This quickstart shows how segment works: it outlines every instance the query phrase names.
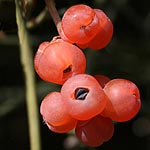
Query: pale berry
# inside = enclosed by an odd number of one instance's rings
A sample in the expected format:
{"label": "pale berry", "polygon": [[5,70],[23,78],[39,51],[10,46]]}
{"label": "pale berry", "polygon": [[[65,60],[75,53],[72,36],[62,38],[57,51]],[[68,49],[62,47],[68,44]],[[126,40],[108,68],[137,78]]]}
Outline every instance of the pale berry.
{"label": "pale berry", "polygon": [[75,120],[73,120],[71,121],[59,126],[54,126],[50,124],[47,122],[46,123],[46,124],[50,130],[56,133],[66,133],[72,131],[76,126],[77,121]]}
{"label": "pale berry", "polygon": [[39,46],[34,59],[34,67],[36,71],[38,71],[38,67],[39,61],[45,49],[49,44],[51,42],[46,41],[44,42],[42,42]]}
{"label": "pale berry", "polygon": [[102,88],[94,77],[91,76],[86,74],[80,74],[78,75],[77,75],[68,79],[63,85],[61,89],[62,100],[64,101],[64,104],[68,112],[72,117],[77,119],[80,120],[86,120],[91,118],[102,112],[105,106],[107,101],[107,97],[102,89]]}
{"label": "pale berry", "polygon": [[34,63],[35,69],[37,73],[43,80],[54,83],[59,84],[63,84],[68,78],[77,74],[84,73],[86,66],[86,59],[82,51],[77,47],[76,46],[64,41],[60,39],[52,40],[41,53],[40,51],[42,50],[38,49],[37,53],[35,56]]}
{"label": "pale berry", "polygon": [[103,116],[109,117],[113,120],[118,122],[122,122],[127,121],[133,118],[139,111],[141,106],[140,93],[138,87],[132,82],[128,80],[124,79],[113,79],[106,84],[104,88],[104,91],[108,98],[108,100],[105,108],[103,112],[102,113]]}
{"label": "pale berry", "polygon": [[68,39],[73,43],[79,44],[83,44],[88,42],[96,35],[97,31],[99,28],[99,21],[97,16],[96,15],[95,11],[87,5],[79,4],[71,7],[65,12],[63,17],[62,20],[62,36],[60,35],[62,38]]}
{"label": "pale berry", "polygon": [[71,117],[68,113],[63,103],[61,95],[59,92],[53,92],[49,93],[47,96],[46,95],[42,101],[40,108],[40,112],[42,115],[44,121],[52,125],[53,126],[62,126],[70,123],[71,122],[76,122],[76,120]]}
{"label": "pale berry", "polygon": [[96,15],[98,16],[100,24],[100,28],[98,32],[94,38],[88,43],[88,47],[94,50],[98,50],[103,48],[107,46],[111,40],[112,39],[113,31],[113,25],[111,21],[102,10],[98,9],[95,9]]}

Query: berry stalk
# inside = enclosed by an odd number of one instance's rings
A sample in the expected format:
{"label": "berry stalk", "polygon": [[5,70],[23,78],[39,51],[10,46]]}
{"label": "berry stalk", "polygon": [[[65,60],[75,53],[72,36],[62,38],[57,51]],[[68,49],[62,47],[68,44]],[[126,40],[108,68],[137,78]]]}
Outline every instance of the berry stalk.
{"label": "berry stalk", "polygon": [[27,111],[29,128],[30,144],[30,149],[33,150],[40,150],[41,148],[40,136],[39,123],[38,107],[37,100],[36,92],[35,87],[35,75],[34,71],[33,64],[32,50],[30,46],[29,38],[22,15],[21,9],[19,6],[19,1],[17,0],[15,0],[16,6],[16,19],[18,28],[18,32],[20,47],[20,57],[23,68],[24,73],[25,77],[26,95],[26,99]]}
{"label": "berry stalk", "polygon": [[45,2],[47,6],[49,12],[55,24],[55,25],[57,28],[58,33],[60,33],[61,19],[55,6],[55,4],[54,0],[45,0]]}

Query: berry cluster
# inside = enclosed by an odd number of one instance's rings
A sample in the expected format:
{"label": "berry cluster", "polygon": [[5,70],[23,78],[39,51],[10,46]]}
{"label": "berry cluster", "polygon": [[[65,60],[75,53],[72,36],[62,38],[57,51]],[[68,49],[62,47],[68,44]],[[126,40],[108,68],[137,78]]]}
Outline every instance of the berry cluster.
{"label": "berry cluster", "polygon": [[131,81],[124,79],[114,79],[112,80],[103,75],[97,75],[93,76],[85,74],[86,64],[86,59],[84,53],[80,48],[90,48],[97,50],[105,47],[111,39],[113,31],[113,26],[110,20],[102,10],[97,9],[93,9],[85,5],[76,5],[69,8],[65,13],[62,19],[60,37],[54,37],[52,41],[41,43],[35,56],[34,63],[35,69],[38,75],[45,81],[62,85],[60,92],[51,92],[44,98],[41,104],[40,111],[44,121],[52,132],[65,133],[75,129],[76,136],[86,145],[95,147],[100,145],[104,142],[110,140],[114,132],[114,126],[113,121],[120,122],[124,122],[130,120],[137,114],[141,107],[140,94],[137,86]]}

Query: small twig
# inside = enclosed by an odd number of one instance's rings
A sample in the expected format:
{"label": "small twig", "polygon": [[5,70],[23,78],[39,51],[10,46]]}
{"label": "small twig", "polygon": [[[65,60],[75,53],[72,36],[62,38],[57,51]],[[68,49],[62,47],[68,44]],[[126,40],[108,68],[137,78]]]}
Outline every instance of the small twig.
{"label": "small twig", "polygon": [[29,127],[30,141],[30,146],[31,150],[40,150],[41,148],[40,138],[39,121],[38,108],[36,92],[35,87],[35,75],[34,71],[33,64],[32,50],[30,46],[29,38],[22,15],[22,13],[21,9],[19,5],[19,0],[15,0],[16,6],[16,19],[18,27],[18,33],[20,45],[20,55],[24,73],[25,77],[26,93],[26,99],[28,118]]}
{"label": "small twig", "polygon": [[44,8],[40,13],[39,15],[34,18],[33,18],[30,20],[26,22],[26,25],[28,29],[31,29],[43,22],[44,20],[47,16],[48,12],[47,8]]}
{"label": "small twig", "polygon": [[49,12],[55,24],[55,25],[57,28],[58,33],[60,33],[61,19],[55,6],[54,0],[45,0],[45,2],[47,6]]}

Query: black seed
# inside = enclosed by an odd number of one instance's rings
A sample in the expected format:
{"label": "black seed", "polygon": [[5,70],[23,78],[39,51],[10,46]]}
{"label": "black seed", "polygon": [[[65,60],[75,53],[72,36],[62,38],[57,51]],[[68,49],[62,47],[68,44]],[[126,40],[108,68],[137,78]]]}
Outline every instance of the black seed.
{"label": "black seed", "polygon": [[80,100],[84,100],[86,97],[89,91],[88,89],[84,88],[77,88],[75,91],[75,99]]}
{"label": "black seed", "polygon": [[64,70],[63,69],[63,73],[67,73],[71,71],[71,65]]}

